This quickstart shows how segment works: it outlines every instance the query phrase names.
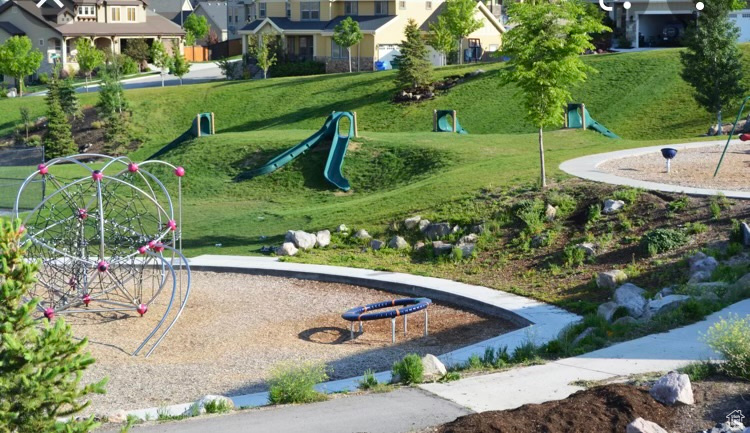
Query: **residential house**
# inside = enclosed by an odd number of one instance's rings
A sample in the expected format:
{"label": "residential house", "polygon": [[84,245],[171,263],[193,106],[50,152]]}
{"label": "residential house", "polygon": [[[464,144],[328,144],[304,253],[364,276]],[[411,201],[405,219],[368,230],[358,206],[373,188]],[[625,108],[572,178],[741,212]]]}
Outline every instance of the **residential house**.
{"label": "residential house", "polygon": [[239,39],[241,36],[239,32],[247,23],[248,19],[245,2],[247,0],[227,0],[227,35],[228,39]]}
{"label": "residential house", "polygon": [[148,6],[151,10],[177,24],[182,27],[188,16],[193,12],[194,8],[190,0],[151,0]]}
{"label": "residential house", "polygon": [[[326,72],[340,72],[348,70],[347,50],[333,42],[334,27],[348,16],[357,21],[364,36],[362,41],[351,49],[354,68],[358,70],[374,70],[376,65],[390,62],[399,52],[399,45],[404,39],[404,29],[409,19],[415,19],[423,31],[428,31],[428,23],[435,20],[445,0],[355,0],[351,1],[245,0],[248,22],[239,32],[243,37],[243,52],[247,52],[247,44],[251,36],[269,32],[279,35],[288,60],[313,60],[326,63]],[[505,29],[490,9],[483,2],[476,2],[475,16],[482,22],[482,27],[462,41],[462,48],[469,49],[477,57],[486,57],[488,52],[499,49]],[[431,56],[436,64],[440,64],[437,56],[435,52]]]}
{"label": "residential house", "polygon": [[174,43],[182,51],[185,32],[176,24],[149,8],[149,2],[154,0],[62,0],[63,8],[58,7],[54,1],[49,0],[38,8],[34,0],[10,0],[0,6],[0,44],[13,36],[24,35],[30,38],[36,48],[44,54],[39,73],[47,73],[52,71],[55,64],[60,63],[64,70],[77,69],[75,44],[78,38],[90,38],[97,48],[116,53],[121,53],[132,39],[145,39],[150,43],[155,40],[161,40],[170,51]]}
{"label": "residential house", "polygon": [[209,25],[209,35],[214,34],[216,37],[218,42],[222,42],[228,40],[228,27],[227,4],[225,1],[199,1],[194,8],[194,14],[205,17]]}

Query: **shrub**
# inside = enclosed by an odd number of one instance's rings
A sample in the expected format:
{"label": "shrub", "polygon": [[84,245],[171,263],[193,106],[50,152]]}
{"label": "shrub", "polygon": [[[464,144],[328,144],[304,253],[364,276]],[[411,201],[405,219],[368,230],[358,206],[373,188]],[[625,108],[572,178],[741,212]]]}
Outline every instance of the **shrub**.
{"label": "shrub", "polygon": [[521,202],[517,203],[518,209],[516,212],[517,217],[524,223],[526,232],[530,235],[537,235],[543,232],[546,226],[546,219],[544,213],[544,203],[540,200],[535,200],[532,202]]}
{"label": "shrub", "polygon": [[719,369],[730,376],[738,377],[746,379],[750,379],[750,337],[750,315],[742,318],[735,314],[731,314],[728,320],[723,318],[712,326],[708,330],[704,338],[707,344],[715,351],[721,354],[726,362],[719,365]]}
{"label": "shrub", "polygon": [[312,61],[306,61],[304,62],[286,62],[274,64],[269,68],[268,75],[274,77],[299,76],[320,75],[325,73],[325,63]]}
{"label": "shrub", "polygon": [[709,206],[710,211],[712,219],[715,220],[719,219],[721,215],[721,207],[718,202],[714,199],[712,199]]}
{"label": "shrub", "polygon": [[417,354],[408,354],[400,361],[395,362],[392,368],[392,372],[394,381],[405,384],[410,384],[421,383],[423,380],[423,367],[420,356]]}
{"label": "shrub", "polygon": [[643,236],[641,240],[642,249],[650,256],[665,252],[684,245],[688,240],[688,236],[682,231],[674,229],[659,228],[650,231]]}
{"label": "shrub", "polygon": [[563,218],[569,215],[575,211],[577,207],[577,200],[572,196],[558,190],[550,190],[546,196],[547,203],[557,208],[557,218]]}
{"label": "shrub", "polygon": [[588,212],[587,223],[590,224],[594,224],[600,220],[602,215],[601,210],[601,208],[599,204],[592,204],[589,208]]}
{"label": "shrub", "polygon": [[636,188],[625,188],[619,189],[614,191],[612,195],[615,200],[621,200],[627,203],[627,204],[631,204],[635,203],[640,196],[643,190]]}
{"label": "shrub", "polygon": [[363,379],[359,381],[359,388],[363,390],[367,390],[371,389],[375,387],[379,384],[378,380],[375,377],[373,369],[369,369],[364,372]]}
{"label": "shrub", "polygon": [[697,362],[689,364],[686,366],[677,370],[681,373],[688,374],[692,382],[704,380],[714,375],[718,372],[718,366],[716,363],[703,361],[704,362]]}
{"label": "shrub", "polygon": [[102,129],[104,126],[104,122],[102,121],[94,121],[91,123],[91,127],[94,129]]}
{"label": "shrub", "polygon": [[708,230],[708,226],[707,225],[700,222],[689,222],[685,224],[685,228],[688,234],[693,235],[703,233],[707,231]]}
{"label": "shrub", "polygon": [[39,84],[43,85],[47,85],[49,81],[49,75],[43,73],[38,75],[38,80]]}
{"label": "shrub", "polygon": [[315,385],[328,379],[327,368],[324,364],[320,363],[309,362],[307,363],[284,363],[274,367],[271,372],[269,395],[269,403],[274,404],[307,403],[326,400],[326,395],[319,392],[314,389]]}
{"label": "shrub", "polygon": [[686,209],[689,204],[689,199],[686,195],[680,198],[668,203],[667,206],[668,211],[672,213],[677,213],[682,211]]}
{"label": "shrub", "polygon": [[216,400],[211,400],[206,403],[204,407],[207,414],[227,413],[233,409],[225,400],[221,399],[214,399]]}
{"label": "shrub", "polygon": [[584,263],[586,256],[586,252],[581,248],[575,245],[569,245],[564,248],[563,253],[563,263],[565,267],[571,268],[580,266]]}
{"label": "shrub", "polygon": [[537,346],[531,341],[526,341],[515,349],[511,358],[512,363],[521,363],[530,361],[538,358],[537,350]]}

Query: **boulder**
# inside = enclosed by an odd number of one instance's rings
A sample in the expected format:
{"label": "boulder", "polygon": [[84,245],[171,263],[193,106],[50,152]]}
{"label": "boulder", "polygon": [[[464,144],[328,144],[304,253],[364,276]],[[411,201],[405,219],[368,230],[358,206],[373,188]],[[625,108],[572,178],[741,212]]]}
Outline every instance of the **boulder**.
{"label": "boulder", "polygon": [[691,294],[699,293],[699,294],[711,292],[713,293],[725,291],[729,285],[728,283],[721,281],[717,281],[715,282],[703,282],[688,284],[687,288]]}
{"label": "boulder", "polygon": [[344,224],[340,224],[336,229],[336,232],[341,233],[347,233],[349,232],[349,228]]}
{"label": "boulder", "polygon": [[390,239],[390,240],[388,244],[388,247],[394,249],[404,249],[409,247],[408,243],[403,237],[399,236],[395,236]]}
{"label": "boulder", "polygon": [[744,221],[741,225],[741,229],[742,241],[744,246],[750,246],[750,226],[745,222]]}
{"label": "boulder", "polygon": [[749,273],[747,274],[746,274],[731,285],[732,288],[736,288],[742,290],[749,288],[750,288],[750,273]]}
{"label": "boulder", "polygon": [[434,224],[429,224],[423,231],[426,238],[433,241],[444,237],[452,233],[452,227],[447,223],[436,223]]}
{"label": "boulder", "polygon": [[417,215],[417,216],[410,217],[405,219],[404,222],[404,227],[409,230],[411,230],[417,227],[418,227],[419,223],[421,220],[421,216]]}
{"label": "boulder", "polygon": [[630,316],[625,316],[619,318],[613,322],[613,325],[630,325],[638,323],[638,320]]}
{"label": "boulder", "polygon": [[688,281],[688,284],[693,284],[707,281],[711,279],[711,273],[706,271],[699,271],[692,274],[691,275]]}
{"label": "boulder", "polygon": [[359,239],[371,239],[371,235],[364,229],[358,229],[353,236],[354,238]]}
{"label": "boulder", "polygon": [[621,270],[611,270],[613,271],[600,272],[597,276],[596,283],[599,288],[614,289],[620,284],[624,283],[627,279],[627,275]]}
{"label": "boulder", "polygon": [[462,253],[462,257],[465,258],[471,257],[475,248],[476,244],[472,243],[457,243],[456,248],[460,249]]}
{"label": "boulder", "polygon": [[662,297],[670,295],[674,293],[674,289],[671,287],[666,287],[662,289],[657,293],[657,294],[661,296]]}
{"label": "boulder", "polygon": [[720,297],[714,292],[707,292],[702,294],[697,298],[701,301],[706,302],[718,302],[720,301]]}
{"label": "boulder", "polygon": [[276,254],[279,256],[293,256],[297,254],[298,250],[292,242],[285,242],[280,247],[276,249]]}
{"label": "boulder", "polygon": [[432,241],[433,251],[434,251],[436,255],[442,255],[449,254],[451,253],[453,248],[453,244],[447,243],[445,243],[441,241],[434,241],[433,243]]}
{"label": "boulder", "polygon": [[668,433],[667,431],[657,424],[639,417],[626,426],[626,433]]}
{"label": "boulder", "polygon": [[582,243],[577,245],[576,247],[583,250],[588,258],[596,255],[596,248],[595,244],[587,242],[586,243]]}
{"label": "boulder", "polygon": [[584,339],[592,334],[593,334],[596,329],[596,328],[592,327],[588,327],[590,328],[587,328],[578,335],[572,342],[572,346],[576,346]]}
{"label": "boulder", "polygon": [[616,302],[607,302],[600,305],[597,310],[597,314],[602,317],[607,321],[611,321],[613,316],[615,312],[619,306]]}
{"label": "boulder", "polygon": [[545,212],[545,216],[546,220],[550,222],[555,220],[556,215],[557,211],[557,208],[549,204],[547,204]]}
{"label": "boulder", "polygon": [[372,239],[374,240],[371,240],[369,245],[371,249],[376,251],[382,249],[385,245],[386,244],[382,241],[376,239]]}
{"label": "boulder", "polygon": [[651,388],[649,392],[652,397],[662,403],[671,406],[677,404],[691,405],[694,404],[694,399],[690,380],[688,374],[680,374],[672,370],[671,372],[657,380]]}
{"label": "boulder", "polygon": [[473,233],[469,234],[461,237],[458,242],[459,244],[466,243],[476,243],[478,240],[478,235]]}
{"label": "boulder", "polygon": [[418,251],[422,250],[425,246],[425,244],[423,241],[419,241],[415,243],[413,247],[414,251]]}
{"label": "boulder", "polygon": [[616,200],[608,199],[603,202],[603,207],[602,212],[605,214],[614,214],[619,212],[625,206],[625,202],[621,200]]}
{"label": "boulder", "polygon": [[419,232],[424,232],[430,225],[431,224],[429,220],[423,219],[421,220],[420,220],[418,224],[418,229],[421,231]]}
{"label": "boulder", "polygon": [[7,93],[6,96],[9,98],[14,98],[18,96],[17,91],[15,88],[10,88]]}
{"label": "boulder", "polygon": [[[206,395],[195,402],[195,407],[197,407],[199,414],[206,414],[206,405],[212,402],[222,402],[226,407],[230,409],[234,408],[234,404],[232,400],[227,397],[219,395]],[[188,411],[192,411],[193,408],[189,408]]]}
{"label": "boulder", "polygon": [[737,422],[732,423],[728,421],[716,424],[713,428],[701,431],[700,433],[750,433],[750,428],[745,428],[743,423]]}
{"label": "boulder", "polygon": [[299,230],[293,231],[291,230],[286,233],[285,242],[293,242],[297,248],[305,250],[309,250],[315,247],[317,240],[316,235]]}
{"label": "boulder", "polygon": [[127,421],[127,412],[124,410],[120,409],[112,413],[107,416],[107,421],[111,423],[123,423]]}
{"label": "boulder", "polygon": [[656,299],[649,301],[646,307],[651,314],[655,314],[662,313],[674,310],[680,305],[690,299],[690,296],[674,294],[670,295],[664,296],[659,299]]}
{"label": "boulder", "polygon": [[[704,257],[694,261],[692,257],[689,261],[690,265],[690,271],[691,275],[697,272],[706,272],[710,274],[718,267],[718,261],[713,257],[704,255]],[[702,253],[697,253],[702,255]]]}
{"label": "boulder", "polygon": [[329,230],[321,230],[323,231],[318,231],[315,236],[316,236],[316,246],[321,248],[325,247],[329,245],[331,240],[331,234]]}
{"label": "boulder", "polygon": [[435,356],[431,354],[427,354],[422,358],[423,374],[424,381],[434,381],[439,379],[447,373],[447,370],[444,364]]}
{"label": "boulder", "polygon": [[626,283],[618,288],[615,292],[614,297],[614,302],[626,308],[631,316],[637,318],[643,315],[647,302],[644,296],[645,290],[631,283]]}
{"label": "boulder", "polygon": [[485,228],[483,224],[476,224],[478,225],[473,225],[470,230],[472,234],[473,233],[481,235],[485,232]]}

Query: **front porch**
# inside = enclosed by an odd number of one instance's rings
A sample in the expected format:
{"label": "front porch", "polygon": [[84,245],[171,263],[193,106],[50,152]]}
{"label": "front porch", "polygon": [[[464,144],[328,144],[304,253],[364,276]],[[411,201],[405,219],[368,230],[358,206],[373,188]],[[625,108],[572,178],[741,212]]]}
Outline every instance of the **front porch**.
{"label": "front porch", "polygon": [[[95,47],[107,54],[121,54],[126,48],[129,41],[135,39],[145,39],[150,47],[156,39],[163,43],[168,54],[172,55],[175,45],[182,53],[183,47],[182,39],[178,37],[145,36],[123,36],[111,35],[109,36],[97,36],[92,39]],[[51,63],[61,62],[62,69],[69,72],[73,72],[79,70],[76,45],[81,36],[67,36],[62,39],[52,38],[47,46],[54,47],[48,50],[48,57]],[[54,46],[52,42],[54,40]]]}

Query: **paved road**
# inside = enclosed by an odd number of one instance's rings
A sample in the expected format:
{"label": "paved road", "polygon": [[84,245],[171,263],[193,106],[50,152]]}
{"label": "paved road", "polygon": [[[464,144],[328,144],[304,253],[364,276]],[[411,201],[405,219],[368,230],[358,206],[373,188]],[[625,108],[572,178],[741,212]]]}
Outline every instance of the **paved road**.
{"label": "paved road", "polygon": [[[337,398],[324,402],[304,405],[248,410],[225,416],[203,417],[167,423],[137,426],[132,429],[131,433],[203,433],[207,432],[226,433],[263,432],[286,433],[406,433],[445,423],[472,412],[456,404],[414,388],[403,388],[392,392],[383,394],[371,394]],[[117,433],[120,429],[102,430],[107,433]]]}

